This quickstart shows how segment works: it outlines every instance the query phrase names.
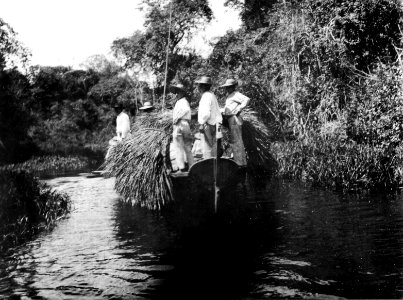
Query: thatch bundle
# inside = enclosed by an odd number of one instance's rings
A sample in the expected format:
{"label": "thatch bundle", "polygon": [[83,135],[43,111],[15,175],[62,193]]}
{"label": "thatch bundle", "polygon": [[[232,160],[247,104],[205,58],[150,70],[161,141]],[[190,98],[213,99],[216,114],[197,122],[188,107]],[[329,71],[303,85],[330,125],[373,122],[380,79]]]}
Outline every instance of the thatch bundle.
{"label": "thatch bundle", "polygon": [[[171,141],[172,127],[172,111],[163,112],[159,111],[143,115],[138,117],[132,127],[132,134],[113,149],[105,164],[106,175],[117,177],[115,187],[118,193],[124,197],[126,201],[152,209],[159,209],[167,203],[173,200],[172,182],[170,176],[170,169],[169,146]],[[270,139],[272,135],[269,129],[263,122],[259,120],[255,112],[248,110],[244,112],[243,136],[248,157],[248,169],[252,175],[258,175],[262,172],[272,170],[273,164],[273,159],[270,153]],[[228,130],[224,128],[224,144],[228,145]]]}
{"label": "thatch bundle", "polygon": [[171,113],[167,112],[165,113],[157,112],[138,117],[132,128],[132,134],[121,143],[114,147],[105,164],[105,168],[107,175],[116,177],[115,187],[118,193],[124,197],[126,201],[146,207],[150,209],[160,209],[166,202],[173,200],[172,187],[172,183],[169,174],[169,165],[170,161],[165,157],[170,143],[170,137],[172,130],[172,120]]}
{"label": "thatch bundle", "polygon": [[273,172],[277,165],[275,160],[270,151],[270,143],[273,137],[273,130],[259,119],[256,112],[251,110],[245,110],[243,113],[244,124],[243,122],[243,138],[245,149],[247,153],[248,162],[248,172],[257,177],[261,177],[264,173]]}

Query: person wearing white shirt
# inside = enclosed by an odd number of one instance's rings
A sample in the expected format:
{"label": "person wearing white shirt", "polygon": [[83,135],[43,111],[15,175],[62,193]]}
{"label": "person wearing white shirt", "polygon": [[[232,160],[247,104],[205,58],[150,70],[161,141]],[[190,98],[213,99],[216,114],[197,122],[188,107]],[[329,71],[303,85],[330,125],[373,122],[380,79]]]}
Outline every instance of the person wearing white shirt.
{"label": "person wearing white shirt", "polygon": [[130,132],[130,119],[126,111],[121,103],[118,103],[114,105],[114,107],[115,113],[118,114],[116,118],[116,136],[115,136],[110,140],[109,141],[109,147],[106,154],[105,159],[109,157],[112,150],[117,144],[127,137]]}
{"label": "person wearing white shirt", "polygon": [[194,161],[191,149],[192,149],[192,135],[190,127],[191,113],[190,105],[185,96],[185,89],[182,83],[178,83],[170,86],[172,91],[176,96],[177,101],[176,102],[173,111],[173,148],[175,152],[175,160],[180,172],[186,171],[185,159],[188,163],[189,168],[193,165]]}
{"label": "person wearing white shirt", "polygon": [[117,136],[120,141],[127,137],[130,131],[130,119],[124,108],[123,108],[119,115],[117,116],[116,121],[116,132]]}
{"label": "person wearing white shirt", "polygon": [[249,104],[250,98],[237,91],[236,90],[237,84],[236,80],[232,79],[227,79],[225,83],[221,87],[225,88],[227,96],[226,98],[224,110],[224,117],[228,119],[228,124],[230,132],[230,144],[233,154],[234,160],[238,165],[245,168],[247,163],[246,158],[246,154],[242,137],[242,128],[243,120],[240,114],[243,109]]}
{"label": "person wearing white shirt", "polygon": [[211,82],[211,78],[207,76],[203,76],[198,80],[196,81],[199,90],[202,95],[199,103],[198,116],[199,130],[202,135],[201,143],[202,147],[203,157],[205,159],[217,156],[217,144],[216,133],[220,126],[222,122],[222,117],[216,97],[210,90],[212,84]]}

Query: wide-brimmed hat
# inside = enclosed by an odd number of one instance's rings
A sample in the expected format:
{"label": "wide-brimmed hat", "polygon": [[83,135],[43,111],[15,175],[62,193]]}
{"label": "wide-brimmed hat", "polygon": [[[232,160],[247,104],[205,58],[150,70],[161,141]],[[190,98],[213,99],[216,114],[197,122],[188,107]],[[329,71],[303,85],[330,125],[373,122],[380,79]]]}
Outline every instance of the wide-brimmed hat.
{"label": "wide-brimmed hat", "polygon": [[236,80],[234,79],[227,79],[225,83],[219,87],[237,86],[236,85],[238,84]]}
{"label": "wide-brimmed hat", "polygon": [[142,110],[149,109],[151,108],[155,108],[154,107],[151,103],[152,102],[146,101],[143,106],[138,109]]}
{"label": "wide-brimmed hat", "polygon": [[169,87],[173,90],[177,89],[183,91],[185,91],[185,88],[183,84],[181,83],[175,83],[173,84]]}
{"label": "wide-brimmed hat", "polygon": [[195,81],[195,83],[201,84],[212,85],[212,82],[211,77],[207,76],[202,76],[200,79]]}

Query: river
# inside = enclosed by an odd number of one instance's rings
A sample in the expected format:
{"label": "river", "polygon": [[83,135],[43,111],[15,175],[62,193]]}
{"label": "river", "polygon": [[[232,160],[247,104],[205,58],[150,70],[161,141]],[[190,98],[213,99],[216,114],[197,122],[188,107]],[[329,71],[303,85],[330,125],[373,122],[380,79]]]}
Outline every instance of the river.
{"label": "river", "polygon": [[0,299],[232,299],[297,298],[335,299],[340,298],[403,298],[403,205],[402,196],[341,195],[322,189],[316,189],[294,182],[272,181],[255,193],[250,187],[243,187],[230,201],[243,201],[242,209],[237,210],[231,218],[227,214],[221,219],[216,216],[195,222],[188,226],[186,220],[195,220],[194,215],[185,213],[157,213],[123,204],[113,189],[115,179],[93,178],[71,176],[46,180],[57,190],[70,194],[74,209],[51,230],[41,234],[31,241],[15,249],[11,255],[0,258]]}

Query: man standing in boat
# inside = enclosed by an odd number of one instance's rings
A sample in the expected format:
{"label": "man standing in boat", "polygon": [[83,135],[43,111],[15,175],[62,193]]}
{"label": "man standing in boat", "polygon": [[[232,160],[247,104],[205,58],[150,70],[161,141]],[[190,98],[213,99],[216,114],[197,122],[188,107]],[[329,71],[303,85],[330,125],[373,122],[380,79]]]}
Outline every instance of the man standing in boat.
{"label": "man standing in boat", "polygon": [[128,115],[125,107],[120,103],[119,103],[114,106],[116,113],[118,113],[116,120],[116,134],[119,140],[120,141],[121,141],[127,137],[127,136],[130,132],[130,119]]}
{"label": "man standing in boat", "polygon": [[115,113],[117,114],[116,121],[116,136],[109,140],[109,147],[106,154],[105,158],[106,160],[109,156],[111,152],[113,147],[114,147],[120,142],[127,137],[127,136],[130,132],[130,119],[122,103],[116,103],[114,106]]}
{"label": "man standing in boat", "polygon": [[192,147],[192,135],[190,127],[191,113],[190,105],[185,96],[185,89],[183,84],[179,83],[171,85],[171,90],[176,96],[176,102],[173,111],[173,146],[175,153],[175,160],[180,172],[186,171],[187,169],[185,166],[185,157],[188,163],[188,169],[193,165],[194,160],[191,149]]}
{"label": "man standing in boat", "polygon": [[242,167],[246,167],[246,155],[243,141],[242,136],[242,128],[243,120],[240,114],[243,109],[249,104],[250,98],[237,91],[236,92],[237,82],[235,79],[227,79],[225,83],[221,87],[225,88],[226,94],[226,98],[223,116],[228,119],[228,124],[230,132],[230,143],[233,154],[234,160],[238,165]]}
{"label": "man standing in boat", "polygon": [[198,90],[202,95],[199,103],[198,114],[199,131],[200,131],[202,139],[201,140],[203,156],[204,160],[205,159],[217,156],[217,145],[216,134],[217,130],[222,122],[222,117],[216,97],[210,90],[212,84],[210,76],[203,76],[195,82],[198,84]]}

